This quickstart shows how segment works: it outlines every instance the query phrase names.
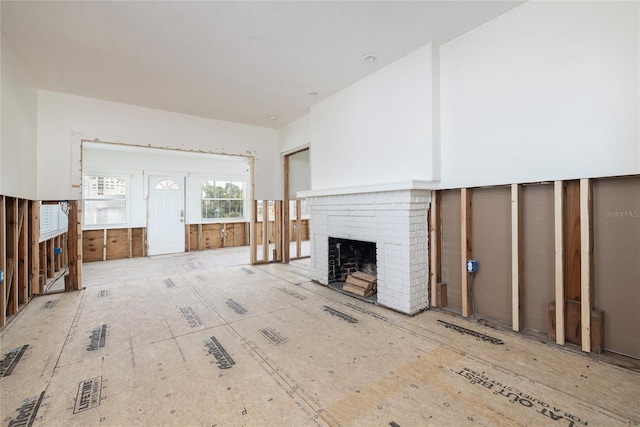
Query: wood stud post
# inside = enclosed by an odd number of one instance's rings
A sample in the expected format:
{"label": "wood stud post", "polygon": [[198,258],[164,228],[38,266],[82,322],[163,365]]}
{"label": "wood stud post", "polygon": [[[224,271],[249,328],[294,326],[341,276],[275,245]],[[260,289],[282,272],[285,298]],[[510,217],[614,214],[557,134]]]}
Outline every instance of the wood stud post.
{"label": "wood stud post", "polygon": [[29,299],[29,275],[28,250],[29,246],[28,225],[29,214],[28,213],[28,200],[21,199],[19,203],[18,250],[18,267],[19,271],[18,276],[18,300],[19,304],[26,304]]}
{"label": "wood stud post", "polygon": [[433,307],[439,307],[437,295],[437,284],[440,278],[440,259],[441,237],[440,228],[441,224],[440,217],[440,191],[432,191],[429,226],[430,238],[430,283],[431,305]]}
{"label": "wood stud post", "polygon": [[65,290],[78,290],[81,288],[82,278],[82,259],[81,255],[82,245],[82,231],[80,226],[81,222],[81,211],[80,202],[77,200],[69,201],[68,229],[69,243],[68,247],[69,249],[69,287],[67,288],[65,281]]}
{"label": "wood stud post", "polygon": [[[302,258],[302,248],[301,239],[302,235],[301,230],[302,223],[301,216],[301,207],[302,203],[301,200],[296,200],[296,254],[296,258]],[[289,242],[286,243],[289,244]]]}
{"label": "wood stud post", "polygon": [[262,250],[262,262],[269,262],[269,200],[263,200],[262,213]]}
{"label": "wood stud post", "polygon": [[0,268],[2,271],[5,279],[0,284],[0,327],[4,327],[6,325],[7,303],[8,292],[7,291],[7,254],[6,250],[7,232],[6,205],[6,197],[1,195],[0,196]]}
{"label": "wood stud post", "polygon": [[592,225],[593,221],[592,214],[592,198],[591,183],[589,179],[580,179],[580,219],[581,251],[581,343],[583,352],[591,352],[591,312],[593,308],[592,268]]}
{"label": "wood stud post", "polygon": [[564,205],[563,201],[564,185],[562,181],[554,181],[554,228],[555,250],[555,329],[556,344],[565,345],[564,315],[565,309],[564,282],[564,223],[563,219],[564,215]]}
{"label": "wood stud post", "polygon": [[252,200],[251,205],[251,217],[249,225],[250,243],[250,261],[253,266],[257,263],[257,204],[257,200]]}
{"label": "wood stud post", "polygon": [[524,275],[523,268],[524,264],[523,249],[523,219],[522,186],[517,184],[511,184],[511,221],[512,253],[512,329],[518,333],[523,327],[524,319]]}
{"label": "wood stud post", "polygon": [[461,191],[461,261],[462,309],[462,317],[469,317],[473,312],[471,296],[471,289],[469,286],[469,273],[466,272],[466,260],[471,259],[472,254],[471,227],[471,206],[472,190],[464,187]]}

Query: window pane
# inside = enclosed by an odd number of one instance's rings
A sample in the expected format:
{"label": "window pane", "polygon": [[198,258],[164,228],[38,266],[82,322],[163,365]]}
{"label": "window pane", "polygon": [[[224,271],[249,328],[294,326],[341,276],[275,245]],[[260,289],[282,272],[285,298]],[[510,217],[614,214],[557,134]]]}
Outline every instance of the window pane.
{"label": "window pane", "polygon": [[120,225],[128,223],[128,189],[129,177],[97,176],[83,176],[83,213],[85,225]]}
{"label": "window pane", "polygon": [[85,225],[97,225],[120,224],[126,223],[127,221],[126,199],[122,198],[117,199],[93,200],[85,200],[84,205],[84,213]]}
{"label": "window pane", "polygon": [[245,182],[205,180],[202,183],[202,219],[244,218],[244,200],[245,196],[244,192]]}

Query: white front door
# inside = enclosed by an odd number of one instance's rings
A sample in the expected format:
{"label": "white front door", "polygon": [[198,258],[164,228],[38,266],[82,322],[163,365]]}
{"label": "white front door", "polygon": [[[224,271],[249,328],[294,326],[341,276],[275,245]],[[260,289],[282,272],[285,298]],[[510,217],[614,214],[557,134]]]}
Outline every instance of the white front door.
{"label": "white front door", "polygon": [[148,255],[152,255],[185,252],[184,194],[184,178],[167,176],[149,176],[148,218],[147,228],[148,250]]}

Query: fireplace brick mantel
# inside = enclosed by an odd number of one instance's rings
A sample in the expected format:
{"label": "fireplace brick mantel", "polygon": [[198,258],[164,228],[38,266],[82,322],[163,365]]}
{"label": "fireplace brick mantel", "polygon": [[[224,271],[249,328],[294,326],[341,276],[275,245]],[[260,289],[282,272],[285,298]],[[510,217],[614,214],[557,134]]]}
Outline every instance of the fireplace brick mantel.
{"label": "fireplace brick mantel", "polygon": [[423,189],[409,189],[349,194],[307,196],[307,204],[310,210],[311,236],[311,273],[314,279],[323,284],[328,285],[328,237],[372,242],[376,242],[377,254],[378,290],[377,303],[407,314],[414,314],[428,307],[428,281],[429,277],[427,216],[432,191]]}

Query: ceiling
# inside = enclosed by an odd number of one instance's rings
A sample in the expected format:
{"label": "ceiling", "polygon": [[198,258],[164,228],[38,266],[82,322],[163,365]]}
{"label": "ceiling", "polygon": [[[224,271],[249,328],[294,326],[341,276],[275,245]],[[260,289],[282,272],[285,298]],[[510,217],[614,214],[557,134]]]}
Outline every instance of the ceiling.
{"label": "ceiling", "polygon": [[[265,127],[278,128],[308,113],[311,106],[431,41],[440,44],[456,37],[519,5],[522,1],[477,1],[317,1],[232,1],[1,1],[1,30],[39,88],[140,106]],[[375,63],[362,62],[361,57],[368,52],[380,55]]]}

